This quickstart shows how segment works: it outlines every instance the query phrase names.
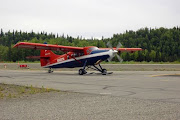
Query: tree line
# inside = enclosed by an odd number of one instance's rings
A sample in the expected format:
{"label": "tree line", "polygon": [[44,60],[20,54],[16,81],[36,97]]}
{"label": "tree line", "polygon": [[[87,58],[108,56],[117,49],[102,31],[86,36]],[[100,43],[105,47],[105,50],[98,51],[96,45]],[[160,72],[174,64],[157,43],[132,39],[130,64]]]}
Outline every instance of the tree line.
{"label": "tree line", "polygon": [[[23,49],[19,49],[13,48],[14,45],[19,42],[26,42],[43,43],[45,42],[49,44],[54,44],[70,46],[77,46],[81,47],[88,46],[107,47],[107,43],[109,40],[112,44],[112,46],[116,47],[119,42],[124,46],[120,46],[122,47],[139,47],[143,49],[143,51],[136,52],[132,53],[129,53],[125,52],[120,54],[122,58],[126,61],[142,61],[167,62],[180,61],[180,29],[179,27],[169,28],[170,29],[166,28],[160,27],[162,28],[142,28],[136,31],[130,30],[123,33],[118,34],[114,34],[111,38],[103,38],[102,36],[101,40],[95,39],[96,38],[87,39],[80,37],[79,36],[75,38],[67,35],[65,36],[64,34],[60,35],[51,33],[49,34],[45,32],[36,33],[32,31],[31,32],[13,31],[4,32],[2,28],[0,34],[0,61],[18,61],[22,60],[27,61],[33,61],[31,60],[26,59],[27,56],[37,56],[41,53],[40,52],[39,50]],[[64,54],[61,52],[53,51],[57,54]],[[117,61],[117,58],[114,58],[115,61]]]}

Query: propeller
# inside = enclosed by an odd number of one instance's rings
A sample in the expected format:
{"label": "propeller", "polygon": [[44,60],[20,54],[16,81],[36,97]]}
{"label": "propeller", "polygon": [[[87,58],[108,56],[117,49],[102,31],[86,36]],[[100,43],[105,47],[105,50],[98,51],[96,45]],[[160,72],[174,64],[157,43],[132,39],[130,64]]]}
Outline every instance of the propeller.
{"label": "propeller", "polygon": [[120,48],[122,45],[119,41],[118,44],[116,48],[117,51],[119,47]]}
{"label": "propeller", "polygon": [[112,46],[112,45],[109,40],[106,45],[108,46],[106,47],[113,49]]}
{"label": "propeller", "polygon": [[112,46],[112,45],[108,40],[107,45],[108,47],[112,49],[108,51],[112,52],[111,53],[109,59],[108,57],[108,61],[112,61],[112,59],[116,56],[120,63],[121,62],[124,60],[117,54],[118,52],[118,47],[119,49],[122,45],[119,41],[115,51]]}

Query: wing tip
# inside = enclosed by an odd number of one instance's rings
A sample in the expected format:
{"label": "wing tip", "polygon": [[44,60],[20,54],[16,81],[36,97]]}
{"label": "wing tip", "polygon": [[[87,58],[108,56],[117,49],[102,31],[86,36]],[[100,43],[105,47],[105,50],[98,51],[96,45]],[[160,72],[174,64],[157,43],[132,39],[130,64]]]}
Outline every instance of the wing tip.
{"label": "wing tip", "polygon": [[18,42],[20,43],[16,43],[13,47],[14,48],[19,47],[17,46],[22,45],[27,43],[29,42]]}

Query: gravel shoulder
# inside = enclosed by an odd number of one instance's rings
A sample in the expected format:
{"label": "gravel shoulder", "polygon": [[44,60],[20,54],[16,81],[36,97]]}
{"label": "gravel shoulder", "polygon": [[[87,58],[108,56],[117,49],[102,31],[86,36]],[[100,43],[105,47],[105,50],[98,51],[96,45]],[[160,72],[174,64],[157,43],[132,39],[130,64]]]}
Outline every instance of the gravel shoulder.
{"label": "gravel shoulder", "polygon": [[180,119],[180,103],[156,101],[152,100],[134,99],[126,97],[117,97],[113,96],[88,94],[66,92],[62,93],[56,93],[51,93],[36,94],[26,98],[4,100],[0,101],[0,108],[4,108],[0,110],[0,119],[3,120],[33,120],[35,119],[38,120],[59,119],[64,120],[86,120],[84,119],[91,120],[118,120],[120,119],[127,120],[173,120]]}

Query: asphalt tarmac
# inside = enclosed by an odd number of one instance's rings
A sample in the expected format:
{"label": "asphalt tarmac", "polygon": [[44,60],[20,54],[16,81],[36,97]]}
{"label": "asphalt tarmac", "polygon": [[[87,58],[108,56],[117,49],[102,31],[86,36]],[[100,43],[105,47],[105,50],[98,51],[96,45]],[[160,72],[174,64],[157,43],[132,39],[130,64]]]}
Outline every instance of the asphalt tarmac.
{"label": "asphalt tarmac", "polygon": [[180,102],[180,71],[114,71],[113,74],[106,75],[102,75],[98,72],[93,74],[82,75],[78,75],[78,71],[56,71],[53,73],[48,73],[45,71],[32,71],[24,70],[26,71],[20,70],[0,70],[0,82],[3,83],[11,84],[26,85],[30,85],[38,87],[42,87],[52,88],[64,91],[78,92],[83,93],[99,94],[103,95],[120,96],[126,96],[134,98],[147,99],[159,100],[166,101],[173,101]]}
{"label": "asphalt tarmac", "polygon": [[59,94],[49,93],[42,95],[35,95],[35,97],[20,100],[16,99],[14,100],[2,101],[0,104],[1,109],[0,112],[0,119],[69,119],[78,119],[76,120],[85,119],[105,119],[120,120],[118,119],[128,120],[132,119],[143,120],[147,119],[149,120],[154,119],[161,120],[173,120],[180,119],[180,75],[180,71],[116,71],[112,74],[106,75],[102,75],[98,73],[84,75],[80,76],[77,71],[56,71],[50,74],[46,71],[16,70],[0,70],[0,82],[2,83],[24,85],[30,85],[38,87],[44,87],[57,89],[65,91],[70,91],[65,94]]}

